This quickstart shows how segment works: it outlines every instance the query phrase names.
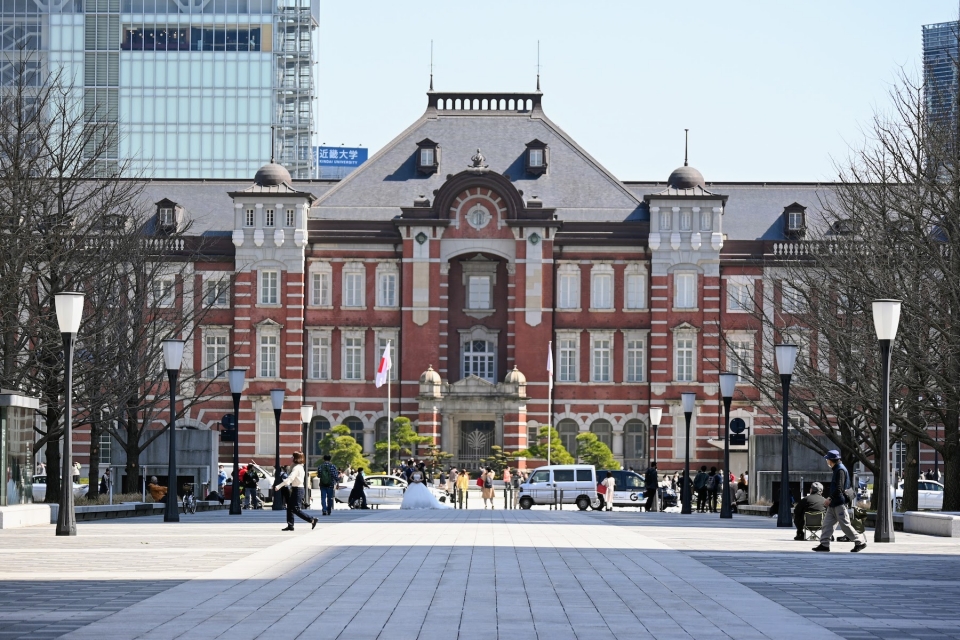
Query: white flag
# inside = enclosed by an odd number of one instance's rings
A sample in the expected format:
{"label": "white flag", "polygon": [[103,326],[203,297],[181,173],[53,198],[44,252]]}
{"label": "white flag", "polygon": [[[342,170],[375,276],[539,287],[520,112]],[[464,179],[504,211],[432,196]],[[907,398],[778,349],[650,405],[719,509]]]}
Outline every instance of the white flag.
{"label": "white flag", "polygon": [[376,387],[378,388],[385,384],[388,378],[390,369],[392,368],[390,353],[390,343],[388,342],[385,348],[376,373],[375,382]]}
{"label": "white flag", "polygon": [[547,369],[549,381],[549,387],[552,388],[553,384],[553,368],[552,345],[552,341],[548,343],[548,352]]}

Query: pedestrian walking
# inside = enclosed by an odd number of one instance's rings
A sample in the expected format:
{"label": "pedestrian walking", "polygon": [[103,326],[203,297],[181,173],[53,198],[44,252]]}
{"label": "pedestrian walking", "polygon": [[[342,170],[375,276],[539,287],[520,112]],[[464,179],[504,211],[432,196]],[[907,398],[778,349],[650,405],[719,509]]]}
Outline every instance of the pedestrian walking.
{"label": "pedestrian walking", "polygon": [[605,510],[611,512],[613,511],[614,493],[616,481],[611,471],[607,471],[605,479],[601,483],[605,489],[604,496]]}
{"label": "pedestrian walking", "polygon": [[108,468],[101,477],[99,487],[99,494],[102,495],[108,494],[110,492],[111,480],[111,472],[109,468]]}
{"label": "pedestrian walking", "polygon": [[706,511],[706,504],[708,492],[706,486],[708,480],[707,467],[703,464],[695,477],[693,483],[693,487],[697,500],[696,511],[701,513]]}
{"label": "pedestrian walking", "polygon": [[521,484],[525,481],[525,477],[522,471],[518,469],[512,475],[511,481],[512,493],[512,508],[516,509],[519,503],[520,489]]}
{"label": "pedestrian walking", "polygon": [[481,477],[482,481],[482,498],[484,503],[484,507],[486,510],[489,501],[489,508],[491,509],[495,508],[494,505],[495,492],[493,483],[494,481],[494,475],[491,467],[486,467]]}
{"label": "pedestrian walking", "polygon": [[851,496],[847,493],[850,489],[849,472],[841,461],[840,453],[836,450],[830,450],[824,457],[832,470],[832,478],[828,497],[825,501],[826,511],[820,536],[820,544],[812,550],[819,552],[830,552],[830,540],[838,523],[846,536],[856,543],[851,552],[861,552],[867,546],[866,539],[853,528],[846,505],[852,504]]}
{"label": "pedestrian walking", "polygon": [[657,492],[659,488],[657,465],[656,461],[653,461],[645,472],[644,480],[646,497],[645,511],[649,512],[654,510],[654,505]]}
{"label": "pedestrian walking", "polygon": [[79,484],[80,477],[81,473],[81,466],[79,462],[74,462],[73,467],[73,483]]}
{"label": "pedestrian walking", "polygon": [[459,503],[462,508],[466,499],[466,495],[469,490],[470,473],[466,470],[461,470],[456,481],[456,491]]}
{"label": "pedestrian walking", "polygon": [[327,516],[331,515],[334,508],[334,494],[339,474],[337,468],[331,461],[331,455],[327,454],[323,456],[323,461],[318,468],[317,475],[321,496],[321,506],[322,516]]}
{"label": "pedestrian walking", "polygon": [[453,495],[456,489],[456,486],[459,474],[458,470],[454,467],[452,467],[448,475],[447,474],[446,486],[445,488],[448,494]]}
{"label": "pedestrian walking", "polygon": [[707,492],[707,502],[709,506],[709,511],[715,513],[717,510],[717,503],[718,493],[723,484],[723,474],[718,471],[716,467],[712,467],[705,484],[705,488]]}
{"label": "pedestrian walking", "polygon": [[305,458],[302,452],[297,451],[292,454],[293,466],[286,478],[278,482],[274,487],[274,494],[287,488],[290,492],[285,495],[286,503],[286,520],[287,526],[281,531],[294,531],[294,515],[307,522],[311,523],[311,529],[315,528],[318,522],[317,518],[309,516],[303,512],[301,507],[304,495],[305,472],[303,463]]}
{"label": "pedestrian walking", "polygon": [[354,485],[348,498],[348,503],[350,508],[361,509],[369,509],[365,493],[365,489],[369,486],[363,473],[363,468],[358,468],[354,480]]}

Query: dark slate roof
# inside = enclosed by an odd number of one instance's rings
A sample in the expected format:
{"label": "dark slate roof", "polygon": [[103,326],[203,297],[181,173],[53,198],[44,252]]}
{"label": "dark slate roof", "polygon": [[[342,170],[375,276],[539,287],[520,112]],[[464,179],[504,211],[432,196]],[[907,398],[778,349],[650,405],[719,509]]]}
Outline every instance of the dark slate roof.
{"label": "dark slate roof", "polygon": [[[728,197],[724,211],[723,230],[729,240],[785,240],[782,215],[785,208],[795,202],[805,206],[808,229],[822,225],[822,202],[831,202],[832,190],[829,184],[805,183],[707,183],[708,192],[720,193]],[[664,183],[650,183],[630,182],[624,184],[639,198],[664,192]],[[649,215],[645,209],[643,216]]]}
{"label": "dark slate roof", "polygon": [[[447,178],[466,169],[479,147],[490,170],[508,176],[526,200],[536,196],[546,208],[555,208],[559,220],[584,221],[619,221],[638,216],[641,201],[545,115],[537,102],[530,111],[493,111],[439,110],[430,106],[419,119],[331,190],[322,196],[311,212],[313,218],[379,220],[391,219],[401,215],[401,207],[410,207],[422,195],[430,200]],[[420,175],[415,168],[417,143],[426,137],[440,144],[440,170],[431,175]],[[527,143],[538,139],[548,145],[548,172],[539,176],[526,173],[524,158]]]}
{"label": "dark slate roof", "polygon": [[[191,224],[190,235],[208,235],[229,232],[234,228],[234,214],[233,203],[228,193],[246,190],[253,185],[253,181],[225,180],[183,180],[151,180],[146,183],[142,197],[144,206],[152,209],[154,203],[164,199],[169,199],[184,208],[186,220]],[[335,181],[295,181],[292,187],[298,191],[310,193],[317,197],[328,191]]]}

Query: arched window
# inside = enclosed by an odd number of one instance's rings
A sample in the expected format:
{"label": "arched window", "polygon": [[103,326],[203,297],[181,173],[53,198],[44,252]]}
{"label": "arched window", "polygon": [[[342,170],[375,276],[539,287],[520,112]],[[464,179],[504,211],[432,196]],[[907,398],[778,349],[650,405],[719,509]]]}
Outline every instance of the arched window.
{"label": "arched window", "polygon": [[627,466],[633,466],[636,468],[641,468],[645,466],[648,455],[648,433],[647,426],[642,420],[629,420],[624,427],[625,444],[624,442],[624,460]]}
{"label": "arched window", "polygon": [[496,383],[495,360],[496,353],[493,342],[482,340],[466,340],[463,344],[462,350],[463,358],[463,378],[474,375],[492,383]]}
{"label": "arched window", "polygon": [[359,444],[363,445],[363,434],[364,426],[361,419],[354,417],[350,417],[343,420],[341,423],[350,428],[351,435]]}
{"label": "arched window", "polygon": [[591,425],[590,430],[597,436],[598,440],[604,443],[607,447],[612,449],[612,426],[610,422],[604,419],[594,421]]}
{"label": "arched window", "polygon": [[562,444],[567,451],[572,455],[576,456],[576,437],[579,432],[579,426],[576,421],[569,419],[565,419],[558,422],[557,429]]}
{"label": "arched window", "polygon": [[375,441],[377,442],[386,441],[388,436],[387,431],[387,423],[388,419],[385,417],[376,420],[375,431]]}
{"label": "arched window", "polygon": [[312,435],[311,436],[311,443],[309,446],[310,455],[318,456],[322,453],[319,447],[319,442],[330,429],[330,422],[324,418],[315,418],[311,424]]}

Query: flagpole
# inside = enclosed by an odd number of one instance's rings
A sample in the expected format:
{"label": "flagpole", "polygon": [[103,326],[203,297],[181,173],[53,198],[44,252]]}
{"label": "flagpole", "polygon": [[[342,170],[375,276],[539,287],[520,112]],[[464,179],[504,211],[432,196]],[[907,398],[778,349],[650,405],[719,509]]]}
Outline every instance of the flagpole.
{"label": "flagpole", "polygon": [[[387,467],[386,472],[389,476],[392,472],[391,467],[392,448],[391,431],[391,425],[392,421],[391,416],[391,376],[388,370],[387,377],[387,437]],[[387,346],[387,352],[389,354],[391,343],[388,339]]]}
{"label": "flagpole", "polygon": [[553,378],[552,355],[552,340],[548,344],[548,372],[548,434],[547,461],[549,467],[551,463],[552,424],[552,400]]}

